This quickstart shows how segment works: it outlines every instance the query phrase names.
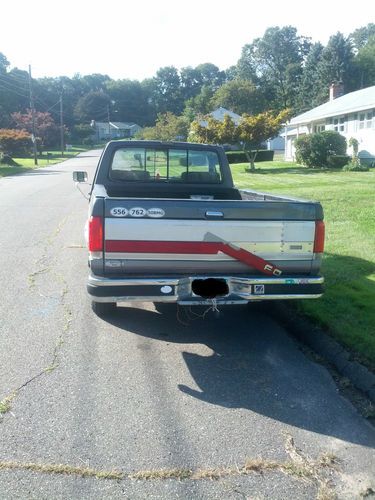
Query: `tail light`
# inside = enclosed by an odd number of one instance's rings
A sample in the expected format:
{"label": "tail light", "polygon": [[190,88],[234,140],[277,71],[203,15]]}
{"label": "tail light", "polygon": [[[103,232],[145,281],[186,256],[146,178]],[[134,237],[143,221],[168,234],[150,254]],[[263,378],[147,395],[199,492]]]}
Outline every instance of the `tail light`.
{"label": "tail light", "polygon": [[88,222],[88,250],[91,252],[103,252],[103,238],[104,234],[103,229],[103,221],[102,217],[91,216]]}
{"label": "tail light", "polygon": [[323,221],[316,221],[315,224],[315,228],[314,249],[314,253],[323,253],[324,249],[325,231],[325,226]]}

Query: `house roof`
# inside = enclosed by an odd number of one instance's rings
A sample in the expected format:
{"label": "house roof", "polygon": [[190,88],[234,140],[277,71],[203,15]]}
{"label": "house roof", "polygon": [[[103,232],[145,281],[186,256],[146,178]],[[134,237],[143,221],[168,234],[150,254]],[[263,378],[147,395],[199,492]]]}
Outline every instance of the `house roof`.
{"label": "house roof", "polygon": [[[238,125],[241,119],[241,116],[235,113],[234,112],[222,107],[219,107],[208,115],[215,119],[215,120],[222,121],[224,120],[225,115],[229,115],[229,117],[233,120],[236,125]],[[208,123],[207,120],[203,120],[199,122],[201,126],[207,127]]]}
{"label": "house roof", "polygon": [[241,119],[241,116],[235,113],[234,112],[222,107],[217,108],[217,109],[210,113],[210,117],[211,116],[215,119],[220,121],[224,120],[225,115],[229,115],[232,120],[237,124],[238,124]]}
{"label": "house roof", "polygon": [[360,111],[375,108],[375,85],[367,88],[346,94],[329,102],[323,104],[295,117],[290,120],[290,125],[295,125],[306,124],[326,118]]}
{"label": "house roof", "polygon": [[[110,122],[110,126],[113,128],[118,129],[123,129],[121,130],[128,129],[135,127],[138,127],[138,125],[132,122]],[[106,126],[108,129],[108,122],[96,122],[96,126],[99,127],[105,128]]]}

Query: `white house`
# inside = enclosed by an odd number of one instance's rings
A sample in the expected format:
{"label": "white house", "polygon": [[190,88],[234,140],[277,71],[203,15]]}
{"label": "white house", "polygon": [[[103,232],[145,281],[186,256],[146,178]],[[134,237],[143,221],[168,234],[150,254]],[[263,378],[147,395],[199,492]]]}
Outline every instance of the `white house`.
{"label": "white house", "polygon": [[99,142],[105,140],[127,138],[132,138],[137,132],[141,130],[140,126],[134,123],[130,122],[91,122],[95,130],[95,141]]}
{"label": "white house", "polygon": [[[225,115],[229,115],[229,117],[233,120],[236,125],[238,125],[241,119],[241,116],[235,113],[234,112],[222,107],[220,107],[207,115],[217,120],[222,122],[224,119]],[[207,127],[208,122],[206,121],[208,120],[202,120],[199,122],[201,126]]]}
{"label": "white house", "polygon": [[[286,137],[285,152],[285,159],[294,160],[295,156],[294,140],[302,135],[329,130],[337,131],[348,140],[352,137],[359,141],[359,156],[363,158],[373,158],[375,161],[375,86],[370,87],[343,95],[343,89],[341,84],[333,84],[330,88],[330,100],[323,104],[295,117],[286,125],[284,134],[281,134]],[[347,153],[352,153],[349,149]]]}

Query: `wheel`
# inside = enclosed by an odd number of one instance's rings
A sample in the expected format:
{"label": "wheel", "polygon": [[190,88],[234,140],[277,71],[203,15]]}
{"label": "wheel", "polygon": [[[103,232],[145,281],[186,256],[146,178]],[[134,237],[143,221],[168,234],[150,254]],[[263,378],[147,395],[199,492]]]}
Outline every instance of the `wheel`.
{"label": "wheel", "polygon": [[92,309],[97,316],[102,317],[108,316],[112,314],[116,311],[118,305],[114,302],[104,303],[106,302],[94,302],[93,300],[92,305]]}

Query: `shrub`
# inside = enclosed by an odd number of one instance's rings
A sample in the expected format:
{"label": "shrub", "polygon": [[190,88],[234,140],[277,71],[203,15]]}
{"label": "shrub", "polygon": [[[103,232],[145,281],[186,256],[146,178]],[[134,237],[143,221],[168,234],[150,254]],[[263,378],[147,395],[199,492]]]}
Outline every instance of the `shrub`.
{"label": "shrub", "polygon": [[310,167],[329,167],[328,156],[345,155],[346,151],[346,139],[337,132],[333,131],[323,131],[323,132],[306,135],[297,139],[295,142],[296,152],[296,161]]}
{"label": "shrub", "polygon": [[367,171],[369,170],[368,166],[364,165],[363,166],[358,158],[354,158],[343,167],[343,171]]}
{"label": "shrub", "polygon": [[331,168],[341,168],[348,164],[349,160],[350,162],[351,157],[347,155],[331,155],[327,157],[327,166]]}
{"label": "shrub", "polygon": [[23,130],[7,129],[0,129],[0,150],[5,154],[12,156],[26,156],[30,154],[32,150],[32,146],[31,135],[27,132]]}
{"label": "shrub", "polygon": [[[247,163],[249,162],[248,158],[245,153],[246,152],[240,151],[226,151],[226,155],[229,163],[231,164],[242,163]],[[273,161],[274,154],[274,150],[259,150],[256,155],[255,162]],[[257,151],[252,151],[249,153],[254,153]]]}

